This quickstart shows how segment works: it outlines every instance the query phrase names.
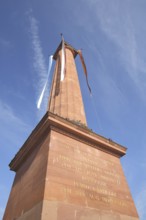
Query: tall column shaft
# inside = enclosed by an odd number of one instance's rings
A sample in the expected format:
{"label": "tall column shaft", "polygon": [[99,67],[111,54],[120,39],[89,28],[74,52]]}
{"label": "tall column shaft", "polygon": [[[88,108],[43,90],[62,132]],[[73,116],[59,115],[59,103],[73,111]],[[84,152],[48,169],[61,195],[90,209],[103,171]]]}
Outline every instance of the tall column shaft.
{"label": "tall column shaft", "polygon": [[66,65],[66,71],[64,80],[60,81],[61,75],[61,43],[54,55],[56,62],[48,110],[42,119],[33,131],[10,163],[10,169],[16,172],[15,178],[5,212],[3,220],[100,220],[139,220],[137,212],[127,183],[120,162],[120,158],[126,154],[126,148],[112,141],[90,131],[79,123],[76,124],[71,121],[78,121],[86,125],[86,120],[81,93],[74,58],[78,52],[69,45],[65,43]]}
{"label": "tall column shaft", "polygon": [[49,111],[60,116],[64,118],[67,118],[74,121],[79,121],[84,124],[86,124],[86,119],[83,102],[80,88],[78,76],[75,63],[73,51],[65,45],[65,76],[63,81],[60,80],[61,70],[61,49],[58,53],[57,56],[53,82],[50,96],[49,107]]}

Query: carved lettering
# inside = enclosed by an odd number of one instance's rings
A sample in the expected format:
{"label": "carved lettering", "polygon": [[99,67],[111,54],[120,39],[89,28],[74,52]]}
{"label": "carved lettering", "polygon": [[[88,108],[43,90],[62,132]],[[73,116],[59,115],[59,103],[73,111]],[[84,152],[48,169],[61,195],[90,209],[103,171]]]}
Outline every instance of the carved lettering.
{"label": "carved lettering", "polygon": [[115,171],[102,169],[103,168],[94,165],[90,165],[93,164],[97,164],[96,162],[92,161],[89,159],[86,160],[91,163],[91,164],[89,164],[84,163],[81,161],[74,159],[62,154],[58,154],[60,155],[54,158],[53,159],[53,164],[57,164],[61,165],[61,167],[72,170],[76,173],[82,173],[84,169],[85,171],[85,175],[86,173],[87,177],[82,177],[82,181],[83,179],[86,181],[91,182],[91,183],[100,185],[100,183],[101,182],[97,181],[100,173],[100,177],[102,180],[102,185],[106,185],[105,181],[117,184],[118,186],[121,183],[119,173],[118,175]]}
{"label": "carved lettering", "polygon": [[103,194],[110,196],[112,196],[116,197],[116,195],[117,197],[116,192],[111,191],[107,189],[96,187],[83,183],[82,182],[74,181],[74,186],[85,190],[88,190]]}
{"label": "carved lettering", "polygon": [[[89,199],[98,202],[104,203],[111,206],[111,207],[117,205],[121,207],[125,207],[130,206],[128,201],[123,200],[117,197],[117,190],[112,190],[112,184],[119,190],[121,183],[121,177],[114,166],[114,161],[105,160],[102,158],[97,158],[93,155],[91,160],[91,154],[88,158],[88,154],[84,152],[81,152],[78,148],[74,148],[73,146],[66,145],[64,148],[68,150],[71,149],[72,152],[75,152],[75,154],[79,154],[79,159],[74,159],[74,155],[68,156],[69,154],[65,155],[65,153],[59,153],[54,156],[50,159],[52,166],[58,167],[72,172],[73,176],[72,181],[70,186],[64,186],[63,191],[66,195],[71,196],[84,197],[84,199]],[[64,180],[63,178],[58,181],[64,184]],[[127,198],[126,195],[123,196]]]}

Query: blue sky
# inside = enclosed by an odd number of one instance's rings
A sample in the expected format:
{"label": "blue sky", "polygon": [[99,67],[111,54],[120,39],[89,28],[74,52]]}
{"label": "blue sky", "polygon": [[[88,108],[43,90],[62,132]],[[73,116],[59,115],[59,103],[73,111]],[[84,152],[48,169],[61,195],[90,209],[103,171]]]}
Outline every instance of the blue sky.
{"label": "blue sky", "polygon": [[37,111],[36,102],[46,79],[47,73],[49,55],[53,54],[61,39],[59,34],[63,32],[65,40],[78,49],[82,48],[85,61],[88,69],[89,81],[92,90],[93,98],[90,97],[79,58],[76,59],[77,68],[78,70],[85,107],[88,125],[91,128],[97,133],[111,139],[128,148],[127,154],[121,161],[129,186],[141,220],[146,220],[146,161],[145,157],[146,153],[146,57],[146,27],[145,23],[146,19],[146,0],[85,0],[61,0],[43,0],[10,1],[6,0],[1,2],[0,13],[0,72],[1,76],[0,85],[0,147],[0,217],[2,217],[14,177],[14,173],[9,171],[8,164],[22,145],[32,130],[44,114],[46,110],[47,100],[49,92],[49,85],[46,91],[41,110]]}

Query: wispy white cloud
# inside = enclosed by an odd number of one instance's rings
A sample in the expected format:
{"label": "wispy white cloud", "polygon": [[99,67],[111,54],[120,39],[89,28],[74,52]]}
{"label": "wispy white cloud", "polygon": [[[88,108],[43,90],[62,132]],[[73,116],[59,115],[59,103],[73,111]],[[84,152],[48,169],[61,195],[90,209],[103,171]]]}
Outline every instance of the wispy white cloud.
{"label": "wispy white cloud", "polygon": [[[118,59],[122,68],[127,74],[128,79],[130,76],[131,81],[135,87],[135,90],[139,96],[142,100],[146,101],[145,92],[146,94],[146,58],[145,54],[146,48],[145,42],[146,32],[144,21],[145,17],[142,17],[141,11],[137,7],[139,3],[131,4],[134,2],[131,0],[126,1],[114,0],[110,0],[110,2],[107,0],[83,0],[81,1],[84,5],[83,8],[84,9],[80,14],[77,9],[74,13],[75,18],[78,20],[77,26],[78,25],[86,31],[88,32],[88,36],[93,36],[93,39],[97,34],[97,40],[98,42],[98,31],[100,27],[104,34],[110,41],[115,47],[117,51],[118,55]],[[91,37],[88,37],[88,45],[94,53],[98,54],[97,45],[95,42],[93,42]],[[89,12],[92,13],[92,16],[89,15]],[[107,51],[110,45],[108,43]],[[105,49],[104,46],[103,44],[103,49]],[[86,38],[86,36],[83,37]]]}
{"label": "wispy white cloud", "polygon": [[119,52],[119,58],[121,58],[121,62],[126,70],[131,79],[134,83],[139,92],[140,96],[144,99],[145,99],[146,86],[146,62],[143,57],[145,57],[139,49],[140,40],[137,36],[138,28],[135,24],[132,17],[131,10],[130,1],[127,2],[111,0],[110,3],[105,0],[98,0],[100,1],[91,0],[90,3],[87,1],[90,6],[93,10],[93,12],[97,20],[99,21],[100,27],[104,32],[109,39],[116,45]]}
{"label": "wispy white cloud", "polygon": [[22,144],[22,142],[23,140],[31,129],[30,125],[27,124],[15,114],[13,110],[8,104],[3,102],[0,99],[0,122],[1,120],[0,126],[1,136],[3,137],[3,141],[7,140],[8,143],[12,143],[16,145],[17,144]]}
{"label": "wispy white cloud", "polygon": [[27,129],[28,127],[28,125],[26,124],[19,118],[15,115],[12,109],[8,104],[3,102],[0,100],[0,119],[1,121],[5,121],[5,123],[13,123],[18,125],[22,127]]}
{"label": "wispy white cloud", "polygon": [[[32,46],[33,54],[33,65],[34,69],[37,74],[35,81],[36,82],[37,82],[35,86],[37,98],[38,98],[41,92],[46,80],[47,76],[47,67],[45,59],[43,52],[43,47],[42,49],[41,41],[39,35],[39,24],[37,20],[33,15],[31,11],[29,12],[30,30],[30,34]],[[41,108],[38,113],[38,117],[40,118],[44,113],[46,111],[48,98],[49,90],[49,88],[47,88],[45,92]],[[36,101],[37,103],[37,100]]]}

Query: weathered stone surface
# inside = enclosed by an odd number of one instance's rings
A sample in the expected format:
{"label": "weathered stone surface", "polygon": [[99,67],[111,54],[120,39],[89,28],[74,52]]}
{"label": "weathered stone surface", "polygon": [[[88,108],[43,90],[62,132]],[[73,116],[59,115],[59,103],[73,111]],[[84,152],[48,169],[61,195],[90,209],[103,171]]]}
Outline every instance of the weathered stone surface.
{"label": "weathered stone surface", "polygon": [[53,81],[51,93],[49,105],[49,111],[62,117],[65,118],[76,121],[80,121],[84,124],[86,124],[86,117],[85,115],[81,92],[76,67],[73,54],[71,50],[67,47],[66,48],[66,59],[65,77],[63,81],[60,81],[61,65],[61,51],[58,53],[54,75],[54,79]]}
{"label": "weathered stone surface", "polygon": [[[44,129],[44,133],[39,138],[39,129],[37,126],[36,130],[24,145],[21,150],[12,161],[11,166],[17,171],[5,214],[4,220],[9,220],[12,216],[18,219],[23,220],[30,218],[36,220],[34,216],[36,206],[42,203],[43,205],[38,207],[40,219],[62,220],[66,219],[81,220],[107,219],[124,220],[138,220],[138,216],[122,169],[119,157],[124,154],[125,148],[104,138],[87,131],[65,120],[51,114],[46,120],[42,119],[42,124],[39,125],[41,129]],[[34,136],[39,141],[38,145],[32,141]],[[35,147],[30,148],[31,143],[35,144]],[[45,132],[44,125],[48,132]],[[29,148],[30,152],[26,150]]]}
{"label": "weathered stone surface", "polygon": [[18,219],[17,218],[22,215],[29,210],[30,210],[36,205],[43,200],[44,194],[45,181],[46,175],[47,164],[48,156],[47,158],[49,147],[49,136],[48,136],[45,141],[41,142],[41,144],[36,145],[36,146],[28,157],[27,157],[18,170],[15,177],[6,209],[4,217],[4,220],[9,220],[14,218]]}
{"label": "weathered stone surface", "polygon": [[[64,201],[68,204],[78,205],[90,210],[92,208],[99,210],[99,212],[104,211],[111,213],[119,213],[122,215],[127,215],[133,217],[137,217],[137,212],[134,205],[126,180],[121,166],[119,158],[112,155],[106,153],[100,150],[93,148],[88,145],[61,134],[54,131],[51,134],[50,144],[49,159],[47,170],[47,179],[45,187],[45,191],[44,196],[45,200],[56,201]],[[101,218],[105,219],[104,216]],[[96,213],[96,217],[98,216]]]}
{"label": "weathered stone surface", "polygon": [[49,105],[49,110],[37,126],[10,164],[10,169],[16,172],[16,174],[4,216],[3,220],[82,220],[139,220],[138,215],[128,186],[120,163],[120,157],[126,154],[126,148],[112,141],[98,135],[85,127],[75,122],[80,121],[86,125],[86,120],[82,100],[79,84],[74,62],[74,58],[76,51],[67,46],[66,53],[67,66],[66,67],[66,75],[63,82],[57,79],[60,69],[60,51],[59,57],[55,54],[57,60],[54,80],[51,93],[51,97]]}

